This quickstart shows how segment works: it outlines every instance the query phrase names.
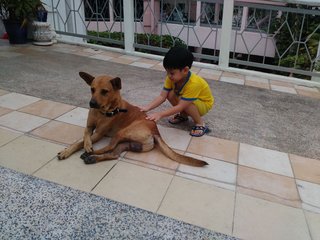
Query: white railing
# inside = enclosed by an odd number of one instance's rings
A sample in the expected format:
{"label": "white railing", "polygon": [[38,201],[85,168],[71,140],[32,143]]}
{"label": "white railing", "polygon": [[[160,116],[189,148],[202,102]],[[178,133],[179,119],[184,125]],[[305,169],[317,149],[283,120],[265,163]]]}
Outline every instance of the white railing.
{"label": "white railing", "polygon": [[[103,40],[117,45],[124,50],[116,50],[126,52],[127,54],[142,55],[159,59],[161,57],[153,55],[146,55],[136,51],[137,46],[141,47],[135,38],[135,33],[142,32],[145,26],[143,22],[136,19],[134,14],[135,10],[134,0],[124,0],[123,9],[123,16],[118,16],[120,20],[122,17],[124,21],[118,21],[114,20],[114,1],[108,0],[108,4],[110,15],[108,20],[98,21],[93,18],[88,20],[85,15],[84,10],[86,0],[46,0],[47,5],[51,14],[51,23],[59,34],[60,40],[80,44],[86,43],[89,39],[98,41]],[[241,0],[237,1],[233,0],[203,0],[197,2],[197,16],[199,15],[201,3],[223,3],[222,25],[214,26],[216,36],[215,37],[219,44],[213,47],[219,50],[219,55],[211,57],[219,65],[197,63],[204,66],[221,69],[223,70],[242,71],[244,70],[229,67],[235,64],[270,69],[276,68],[298,74],[320,77],[320,73],[312,71],[312,67],[317,58],[310,59],[310,67],[309,71],[303,71],[295,68],[290,69],[279,66],[267,66],[266,62],[260,63],[251,63],[248,61],[241,61],[235,58],[230,59],[230,52],[239,48],[239,40],[243,39],[243,43],[248,51],[249,41],[246,45],[245,39],[250,39],[255,33],[245,31],[246,19],[242,19],[240,30],[235,30],[232,25],[233,23],[233,15],[236,4],[243,8],[243,12],[248,12],[249,8],[255,9],[258,7],[263,8],[267,5],[261,5],[259,0]],[[150,14],[154,14],[151,18],[154,25],[157,25],[158,35],[162,34],[163,29],[175,28],[176,24],[165,22],[156,18],[155,7],[151,3],[159,2],[159,0],[144,0],[144,15],[148,10]],[[123,32],[123,39],[103,39],[99,36],[88,36],[88,30],[95,29],[96,32],[102,32],[108,30],[108,32]],[[263,1],[273,3],[289,3],[306,4],[314,6],[320,6],[320,0],[276,0],[272,1]],[[255,45],[249,48],[256,48],[249,52],[249,58],[252,51],[253,53],[261,46],[266,48],[275,40],[269,37],[268,33],[259,33],[266,41],[263,46],[260,41]],[[191,47],[189,28],[194,29],[199,28],[200,16],[196,21],[195,26],[184,26],[187,30],[182,35],[187,35],[187,39],[186,43]],[[263,56],[263,60],[277,53],[276,45],[273,43],[272,50]],[[163,52],[167,49],[149,46],[141,46],[147,49],[158,50]],[[199,59],[204,55],[195,52],[196,57]],[[277,8],[267,8],[268,12],[276,11]],[[320,21],[318,27],[315,31],[320,33]],[[320,10],[316,10],[312,13],[320,14]],[[263,22],[271,21],[266,17]],[[303,41],[298,39],[298,46]],[[299,14],[304,14],[301,10]],[[150,31],[146,33],[150,36]],[[240,52],[245,50],[236,50]],[[93,15],[98,18],[97,14]],[[261,20],[258,24],[262,24]],[[281,57],[281,53],[277,54]]]}

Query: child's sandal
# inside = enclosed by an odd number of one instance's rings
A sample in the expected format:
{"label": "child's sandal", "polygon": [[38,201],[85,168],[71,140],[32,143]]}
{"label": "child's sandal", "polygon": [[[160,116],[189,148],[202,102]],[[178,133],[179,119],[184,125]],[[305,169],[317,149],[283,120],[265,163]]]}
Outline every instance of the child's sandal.
{"label": "child's sandal", "polygon": [[174,117],[169,118],[168,122],[172,124],[178,124],[183,122],[188,121],[188,117],[182,116],[181,114],[177,114],[173,116]]}
{"label": "child's sandal", "polygon": [[[196,137],[200,137],[209,132],[210,131],[208,127],[206,126],[201,126],[195,125],[197,126],[193,126],[191,131],[190,134],[191,136]],[[195,131],[198,131],[198,133],[195,133]]]}

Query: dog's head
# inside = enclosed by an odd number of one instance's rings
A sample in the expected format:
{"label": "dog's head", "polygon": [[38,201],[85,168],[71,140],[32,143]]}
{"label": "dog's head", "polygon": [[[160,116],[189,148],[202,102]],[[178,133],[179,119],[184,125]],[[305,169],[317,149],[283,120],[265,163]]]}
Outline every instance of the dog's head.
{"label": "dog's head", "polygon": [[80,77],[85,80],[85,81],[91,88],[91,93],[90,108],[99,109],[104,112],[108,112],[113,110],[118,107],[118,105],[121,99],[120,93],[121,85],[121,79],[117,77],[115,78],[110,76],[106,76],[106,75],[94,77],[87,73],[83,72],[79,72]]}

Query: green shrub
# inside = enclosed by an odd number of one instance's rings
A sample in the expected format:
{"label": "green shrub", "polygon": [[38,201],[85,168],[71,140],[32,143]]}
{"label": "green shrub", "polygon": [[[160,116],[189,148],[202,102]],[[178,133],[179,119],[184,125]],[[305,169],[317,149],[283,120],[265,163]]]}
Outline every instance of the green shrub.
{"label": "green shrub", "polygon": [[[162,36],[154,34],[137,33],[136,35],[135,33],[135,40],[137,44],[145,45],[163,48],[169,49],[173,46],[180,46],[187,47],[187,46],[184,41],[177,37],[173,37],[169,35],[164,35]],[[120,32],[107,32],[109,31],[104,32],[88,31],[88,36],[92,36],[114,40],[122,41],[124,38],[124,33]],[[115,46],[116,44],[109,42],[105,41],[107,42],[96,40],[89,40],[88,42],[90,43],[102,45],[107,46]],[[148,53],[154,53],[155,51],[143,49],[138,49],[136,50]]]}

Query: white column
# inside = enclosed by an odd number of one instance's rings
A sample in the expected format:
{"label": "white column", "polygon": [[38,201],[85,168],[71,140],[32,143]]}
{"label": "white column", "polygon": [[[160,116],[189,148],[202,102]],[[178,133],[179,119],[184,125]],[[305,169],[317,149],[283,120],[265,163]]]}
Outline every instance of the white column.
{"label": "white column", "polygon": [[[201,1],[197,1],[196,10],[196,26],[200,26],[201,18],[201,6],[202,2]],[[203,4],[205,4],[204,2]]]}
{"label": "white column", "polygon": [[243,10],[241,24],[241,31],[242,31],[246,28],[248,17],[249,12],[249,8],[247,7],[243,7]]}
{"label": "white column", "polygon": [[124,36],[125,52],[131,53],[134,52],[134,46],[133,48],[134,40],[134,0],[126,0],[124,6],[123,4],[124,10]]}
{"label": "white column", "polygon": [[224,0],[223,12],[222,27],[221,32],[220,49],[219,62],[219,66],[223,68],[227,68],[229,65],[229,57],[230,47],[232,28],[233,11],[234,5],[234,0]]}

